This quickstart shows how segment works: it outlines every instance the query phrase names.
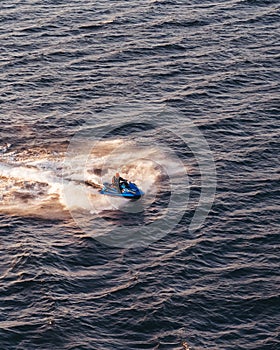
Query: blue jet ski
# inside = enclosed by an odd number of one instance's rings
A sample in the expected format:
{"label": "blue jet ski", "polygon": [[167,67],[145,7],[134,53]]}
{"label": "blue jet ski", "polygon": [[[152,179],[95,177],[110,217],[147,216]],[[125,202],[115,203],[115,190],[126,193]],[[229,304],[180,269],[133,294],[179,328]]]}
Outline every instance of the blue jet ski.
{"label": "blue jet ski", "polygon": [[137,200],[143,196],[144,192],[138,188],[135,183],[130,182],[126,182],[128,183],[122,183],[120,186],[120,190],[119,190],[114,186],[112,184],[106,183],[103,184],[103,188],[100,191],[101,194],[116,197],[121,197],[132,200]]}

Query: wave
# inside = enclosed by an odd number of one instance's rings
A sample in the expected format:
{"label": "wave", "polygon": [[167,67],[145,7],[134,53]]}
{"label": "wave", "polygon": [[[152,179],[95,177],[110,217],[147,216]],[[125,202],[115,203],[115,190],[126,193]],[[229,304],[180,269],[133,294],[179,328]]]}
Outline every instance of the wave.
{"label": "wave", "polygon": [[[76,210],[99,213],[105,210],[111,210],[120,209],[124,203],[122,199],[108,198],[99,194],[98,189],[105,182],[109,182],[116,171],[120,172],[122,176],[136,183],[148,194],[146,200],[148,206],[153,201],[163,181],[170,176],[174,176],[182,170],[175,167],[176,163],[170,158],[163,158],[167,155],[161,153],[156,147],[151,147],[147,150],[137,146],[131,141],[119,139],[101,141],[96,144],[89,154],[83,158],[79,155],[72,157],[70,161],[64,153],[51,154],[45,149],[38,150],[35,154],[33,149],[15,152],[3,147],[3,153],[0,158],[0,185],[1,195],[0,212],[7,212],[15,214],[52,217],[52,213],[64,215],[66,211]],[[97,188],[86,185],[88,181],[95,184]]]}

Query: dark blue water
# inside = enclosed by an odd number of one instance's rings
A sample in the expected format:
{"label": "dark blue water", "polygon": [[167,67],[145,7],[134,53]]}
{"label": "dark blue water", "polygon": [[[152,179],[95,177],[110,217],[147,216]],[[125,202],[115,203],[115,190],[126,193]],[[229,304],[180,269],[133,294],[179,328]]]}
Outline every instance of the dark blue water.
{"label": "dark blue water", "polygon": [[[116,1],[36,1],[3,0],[0,5],[0,226],[1,230],[0,289],[0,348],[4,350],[67,349],[72,350],[109,349],[213,349],[280,350],[279,249],[279,81],[280,77],[279,58],[279,1],[166,1],[162,0]],[[94,188],[85,185],[84,180],[90,180],[99,185],[118,171],[138,184],[147,193],[140,201],[131,203],[104,197]]]}

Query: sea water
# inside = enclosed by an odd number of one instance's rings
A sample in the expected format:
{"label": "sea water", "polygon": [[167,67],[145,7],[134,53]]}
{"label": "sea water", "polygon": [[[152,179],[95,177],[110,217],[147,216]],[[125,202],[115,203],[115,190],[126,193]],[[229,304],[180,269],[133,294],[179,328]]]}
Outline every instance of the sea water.
{"label": "sea water", "polygon": [[[279,350],[279,99],[279,1],[238,0],[218,1],[143,0],[137,1],[38,1],[1,0],[0,57],[0,121],[0,225],[1,229],[0,290],[0,348],[4,350],[23,349],[91,350],[102,349],[239,349]],[[98,187],[109,181],[116,171],[138,185],[146,194],[141,200],[134,202],[102,196]],[[85,185],[89,179],[96,187]]]}

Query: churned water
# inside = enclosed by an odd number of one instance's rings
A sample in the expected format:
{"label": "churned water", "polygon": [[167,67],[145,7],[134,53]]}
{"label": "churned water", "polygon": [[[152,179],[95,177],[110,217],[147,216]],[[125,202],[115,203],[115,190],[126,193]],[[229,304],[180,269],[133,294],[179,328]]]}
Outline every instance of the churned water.
{"label": "churned water", "polygon": [[[0,225],[1,229],[0,290],[0,349],[7,350],[171,349],[176,350],[220,349],[280,350],[279,249],[279,52],[280,1],[236,0],[220,1],[140,0],[136,1],[50,0],[2,0],[0,4],[0,121]],[[136,183],[146,194],[137,202],[100,195],[99,189],[103,182],[109,181],[116,171]]]}

